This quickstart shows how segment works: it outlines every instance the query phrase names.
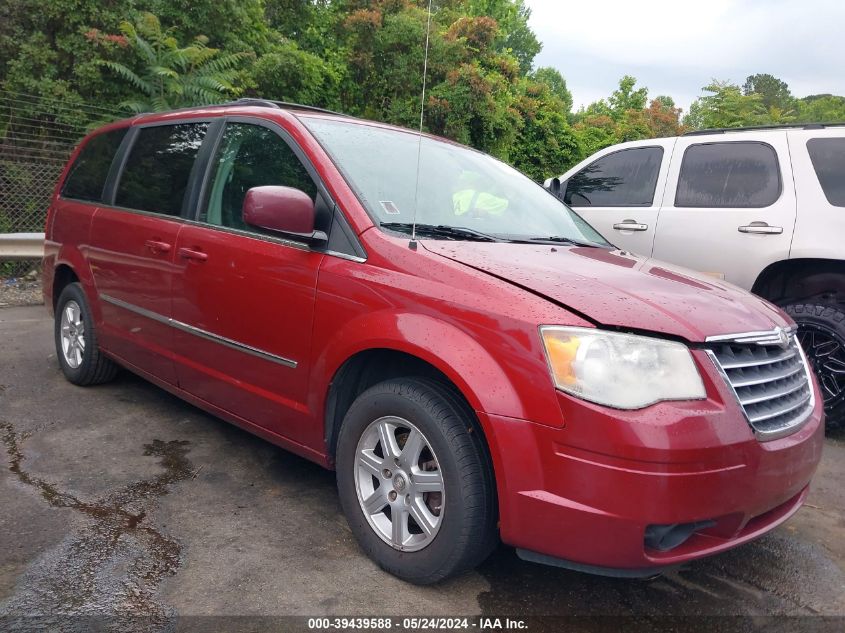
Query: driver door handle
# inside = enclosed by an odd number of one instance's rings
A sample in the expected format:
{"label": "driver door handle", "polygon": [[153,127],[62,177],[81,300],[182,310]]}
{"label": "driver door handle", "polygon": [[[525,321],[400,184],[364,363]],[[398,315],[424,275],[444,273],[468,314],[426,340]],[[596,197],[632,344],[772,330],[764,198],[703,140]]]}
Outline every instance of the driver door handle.
{"label": "driver door handle", "polygon": [[648,230],[648,224],[639,223],[632,219],[627,219],[620,223],[613,224],[613,229],[623,231],[644,231]]}
{"label": "driver door handle", "polygon": [[738,227],[738,231],[742,233],[757,234],[783,234],[783,228],[778,226],[769,226],[766,222],[756,221],[748,225],[740,226]]}
{"label": "driver door handle", "polygon": [[145,245],[151,252],[155,254],[162,253],[168,253],[171,249],[171,244],[157,239],[150,239],[145,241]]}

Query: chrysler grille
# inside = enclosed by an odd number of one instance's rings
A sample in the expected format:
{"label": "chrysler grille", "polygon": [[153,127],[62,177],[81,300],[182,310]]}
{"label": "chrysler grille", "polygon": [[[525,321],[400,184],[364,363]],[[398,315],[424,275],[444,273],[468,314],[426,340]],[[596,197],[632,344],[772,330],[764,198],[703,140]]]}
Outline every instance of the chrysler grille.
{"label": "chrysler grille", "polygon": [[772,439],[793,433],[806,421],[814,406],[814,399],[807,365],[799,344],[793,332],[776,332],[707,339],[713,342],[710,350],[715,361],[735,395],[744,412],[749,423],[760,439]]}

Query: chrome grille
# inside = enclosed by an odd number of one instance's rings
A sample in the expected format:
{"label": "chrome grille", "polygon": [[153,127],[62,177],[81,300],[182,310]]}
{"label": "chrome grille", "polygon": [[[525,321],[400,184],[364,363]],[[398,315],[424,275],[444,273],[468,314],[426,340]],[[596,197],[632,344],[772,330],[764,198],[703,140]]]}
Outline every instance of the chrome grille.
{"label": "chrome grille", "polygon": [[715,337],[710,339],[710,354],[733,391],[749,422],[759,439],[775,439],[795,432],[807,419],[814,406],[814,399],[807,364],[799,344],[793,332],[783,333],[778,330],[774,332],[739,335],[729,337]]}

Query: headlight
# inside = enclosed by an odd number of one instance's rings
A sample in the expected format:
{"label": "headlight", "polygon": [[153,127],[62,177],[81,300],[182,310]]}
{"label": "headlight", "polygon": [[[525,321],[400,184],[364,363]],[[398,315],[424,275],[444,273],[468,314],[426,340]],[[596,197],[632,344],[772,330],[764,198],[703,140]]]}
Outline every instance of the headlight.
{"label": "headlight", "polygon": [[702,399],[706,397],[704,386],[688,348],[680,343],[649,337],[609,332],[587,328],[544,326],[540,328],[551,373],[557,388],[585,400],[620,409],[639,409],[660,401]]}

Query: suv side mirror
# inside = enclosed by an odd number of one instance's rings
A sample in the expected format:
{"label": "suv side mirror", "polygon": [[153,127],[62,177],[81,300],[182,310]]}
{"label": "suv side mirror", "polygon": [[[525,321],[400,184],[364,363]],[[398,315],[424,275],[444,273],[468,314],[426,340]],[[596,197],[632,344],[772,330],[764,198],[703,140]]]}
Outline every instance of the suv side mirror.
{"label": "suv side mirror", "polygon": [[280,186],[261,186],[249,189],[244,199],[242,212],[244,222],[251,226],[271,231],[296,235],[309,241],[326,241],[327,237],[324,232],[315,230],[316,211],[314,201],[304,192],[295,188]]}
{"label": "suv side mirror", "polygon": [[545,188],[552,194],[557,198],[561,198],[561,183],[560,179],[555,177],[548,180],[545,184]]}

